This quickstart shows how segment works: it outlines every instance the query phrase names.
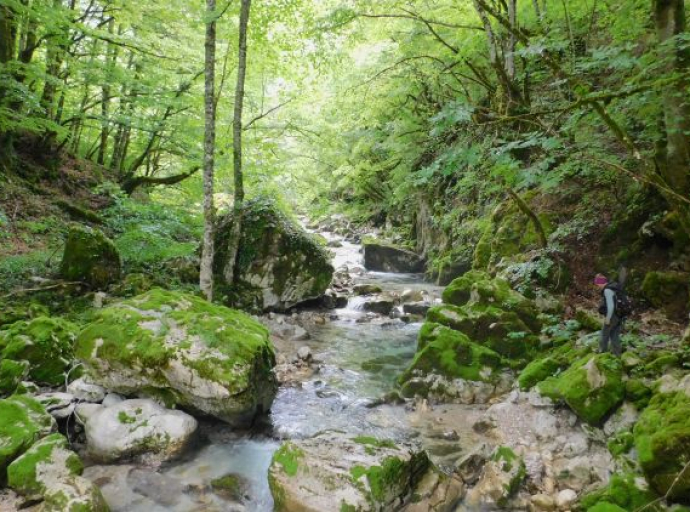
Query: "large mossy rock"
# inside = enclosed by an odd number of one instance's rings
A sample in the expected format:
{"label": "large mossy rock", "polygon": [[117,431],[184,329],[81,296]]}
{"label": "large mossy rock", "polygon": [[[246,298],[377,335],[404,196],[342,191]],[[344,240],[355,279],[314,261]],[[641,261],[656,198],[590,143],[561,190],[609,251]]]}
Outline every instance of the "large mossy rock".
{"label": "large mossy rock", "polygon": [[438,374],[450,379],[489,382],[496,379],[500,370],[508,366],[508,362],[499,354],[491,349],[472,342],[465,334],[442,325],[430,322],[426,322],[420,331],[418,345],[418,350],[412,363],[399,379],[405,392],[406,383],[415,377],[431,374]]}
{"label": "large mossy rock", "polygon": [[570,367],[575,362],[583,357],[590,352],[590,348],[576,346],[571,343],[565,343],[565,344],[551,351],[545,356],[534,360],[527,365],[520,373],[518,380],[519,387],[523,390],[528,390],[543,381]]}
{"label": "large mossy rock", "polygon": [[471,271],[451,283],[443,292],[443,302],[450,305],[459,306],[480,306],[497,308],[515,313],[525,325],[536,334],[541,330],[541,323],[538,318],[539,312],[534,302],[512,289],[506,280],[499,278],[492,278],[484,272],[476,271]]}
{"label": "large mossy rock", "polygon": [[0,400],[0,480],[4,480],[4,474],[7,466],[31,447],[35,442],[51,433],[56,427],[55,421],[51,415],[47,413],[41,404],[28,396],[22,395]]}
{"label": "large mossy rock", "polygon": [[[398,510],[411,502],[417,487],[433,468],[425,452],[412,447],[369,437],[352,437],[341,433],[327,432],[311,439],[285,442],[275,454],[269,472],[269,482],[277,512],[365,511]],[[458,499],[462,486],[457,486],[455,492],[448,493],[448,510]],[[425,510],[446,510],[426,508]]]}
{"label": "large mossy rock", "polygon": [[[245,203],[242,215],[242,232],[237,257],[237,274],[240,284],[229,291],[229,298],[234,304],[252,305],[260,309],[285,310],[303,302],[321,297],[330,285],[334,271],[327,251],[310,235],[278,209],[271,201],[261,198]],[[214,261],[214,271],[220,291],[233,273],[228,264],[233,221],[232,214],[219,219],[216,235],[216,251]],[[238,295],[251,296],[249,300]]]}
{"label": "large mossy rock", "polygon": [[269,410],[276,391],[276,381],[271,369],[275,364],[275,356],[267,329],[244,313],[211,303],[189,294],[154,289],[147,293],[104,309],[98,313],[97,318],[80,333],[76,345],[76,356],[84,362],[96,383],[108,389],[127,395],[140,395],[158,398],[170,406],[179,406],[211,415],[232,424],[244,425],[250,422],[258,412]]}
{"label": "large mossy rock", "polygon": [[26,360],[29,364],[28,377],[39,384],[54,386],[65,384],[65,373],[69,368],[74,358],[73,346],[80,328],[76,325],[60,318],[40,317],[32,320],[16,322],[0,333],[0,381],[8,379],[19,371],[19,367],[4,361],[13,361],[19,364]]}
{"label": "large mossy rock", "polygon": [[67,439],[60,434],[52,434],[35,443],[29,450],[11,464],[7,470],[9,487],[29,499],[42,499],[43,503],[39,509],[40,512],[58,511],[63,512],[108,512],[109,509],[98,487],[80,476],[83,471],[83,465],[79,457],[69,449]]}
{"label": "large mossy rock", "polygon": [[513,312],[490,306],[467,306],[461,307],[446,305],[430,308],[427,314],[427,321],[444,325],[465,334],[474,342],[492,350],[507,358],[518,359],[525,357],[538,347],[539,341],[529,327]]}
{"label": "large mossy rock", "polygon": [[642,291],[645,297],[654,307],[662,309],[670,318],[680,320],[686,320],[687,313],[690,308],[690,274],[672,271],[660,272],[655,271],[647,273],[642,285]]}
{"label": "large mossy rock", "polygon": [[651,504],[657,501],[658,497],[653,491],[649,489],[647,482],[640,476],[630,473],[612,475],[608,485],[589,493],[581,498],[580,505],[582,510],[590,510],[598,504],[603,503],[607,503],[618,507],[628,512],[634,512],[642,509],[649,510],[649,512],[659,512],[665,508],[659,503]]}
{"label": "large mossy rock", "polygon": [[551,398],[564,400],[577,416],[591,425],[599,425],[605,417],[621,403],[624,397],[625,387],[623,380],[623,369],[620,360],[611,354],[588,355],[575,362],[570,368],[558,376],[546,379],[537,386],[542,394]]}
{"label": "large mossy rock", "polygon": [[95,289],[103,289],[119,280],[121,271],[121,260],[115,244],[100,231],[86,226],[72,226],[69,231],[60,270],[60,274],[65,280],[82,282]]}
{"label": "large mossy rock", "polygon": [[367,269],[371,271],[391,272],[400,273],[418,273],[424,271],[424,260],[419,255],[412,251],[383,241],[372,239],[365,239],[363,242],[364,256],[364,264]]}
{"label": "large mossy rock", "polygon": [[690,459],[690,398],[684,386],[677,391],[660,392],[653,396],[647,408],[642,412],[634,429],[635,443],[638,453],[640,464],[648,481],[658,494],[665,495],[671,490],[670,497],[675,501],[690,503],[690,472],[686,470],[686,465]]}
{"label": "large mossy rock", "polygon": [[[511,258],[531,250],[542,248],[533,220],[522,212],[515,201],[511,199],[498,206],[494,211],[475,249],[473,267],[480,270],[484,270],[495,267],[503,258]],[[553,224],[549,216],[542,214],[536,214],[547,237],[553,230]]]}

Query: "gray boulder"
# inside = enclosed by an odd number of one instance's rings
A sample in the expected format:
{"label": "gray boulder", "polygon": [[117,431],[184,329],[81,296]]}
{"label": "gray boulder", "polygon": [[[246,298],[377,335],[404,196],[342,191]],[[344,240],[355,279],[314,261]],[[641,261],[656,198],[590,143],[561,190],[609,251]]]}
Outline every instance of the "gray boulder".
{"label": "gray boulder", "polygon": [[425,264],[423,258],[411,251],[394,245],[378,241],[368,241],[364,240],[364,260],[365,266],[368,270],[377,271],[403,273],[416,273],[423,272]]}
{"label": "gray boulder", "polygon": [[224,292],[229,303],[236,307],[283,311],[306,301],[320,298],[330,286],[334,271],[328,253],[317,240],[284,214],[269,200],[261,198],[245,203],[242,217],[242,232],[237,257],[237,275],[239,282],[230,286],[233,268],[229,262],[233,218],[230,214],[219,219],[216,237],[216,252],[214,260],[214,271],[219,291]]}

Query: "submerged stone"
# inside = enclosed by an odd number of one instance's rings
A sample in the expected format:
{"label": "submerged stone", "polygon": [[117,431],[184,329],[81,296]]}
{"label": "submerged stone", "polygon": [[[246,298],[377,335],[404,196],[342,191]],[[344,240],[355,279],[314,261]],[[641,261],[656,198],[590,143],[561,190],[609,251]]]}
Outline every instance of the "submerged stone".
{"label": "submerged stone", "polygon": [[127,395],[141,395],[155,398],[169,406],[178,406],[211,415],[234,425],[249,425],[258,412],[268,411],[276,392],[276,381],[271,369],[275,364],[275,356],[267,329],[244,313],[211,303],[190,294],[155,289],[145,294],[101,310],[94,321],[85,328],[77,339],[76,354],[84,363],[94,382],[110,390]]}
{"label": "submerged stone", "polygon": [[121,260],[114,243],[99,230],[85,226],[72,226],[69,231],[60,270],[61,275],[65,280],[82,282],[95,289],[103,289],[119,280],[121,271]]}

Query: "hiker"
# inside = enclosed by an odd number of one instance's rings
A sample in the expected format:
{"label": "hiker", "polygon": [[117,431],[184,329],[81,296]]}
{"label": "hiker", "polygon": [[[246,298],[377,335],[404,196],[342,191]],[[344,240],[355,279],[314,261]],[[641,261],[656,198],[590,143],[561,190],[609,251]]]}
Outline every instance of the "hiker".
{"label": "hiker", "polygon": [[597,274],[593,283],[601,290],[602,295],[601,304],[598,311],[605,317],[600,339],[600,353],[609,352],[609,343],[612,352],[615,356],[620,357],[622,353],[622,347],[620,337],[623,324],[626,317],[629,312],[629,302],[621,285],[616,282],[609,283],[607,277],[602,274]]}

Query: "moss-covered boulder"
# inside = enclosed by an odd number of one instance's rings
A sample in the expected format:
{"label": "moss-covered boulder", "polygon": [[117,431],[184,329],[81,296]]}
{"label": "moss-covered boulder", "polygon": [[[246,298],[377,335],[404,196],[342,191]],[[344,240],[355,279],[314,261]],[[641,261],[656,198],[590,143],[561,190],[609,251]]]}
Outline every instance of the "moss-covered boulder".
{"label": "moss-covered boulder", "polygon": [[538,388],[541,393],[551,398],[564,400],[577,416],[588,423],[594,425],[599,425],[606,416],[623,401],[625,390],[622,365],[619,359],[609,353],[603,354],[586,356],[576,362],[567,370],[558,376],[547,379],[539,384]]}
{"label": "moss-covered boulder", "polygon": [[499,278],[492,279],[485,272],[472,271],[453,281],[443,292],[443,299],[444,303],[457,306],[472,306],[476,309],[485,308],[495,308],[514,313],[533,333],[538,333],[542,327],[539,318],[539,311],[534,302],[512,289],[506,280]]}
{"label": "moss-covered boulder", "polygon": [[91,227],[77,225],[70,228],[60,269],[61,276],[66,280],[82,282],[96,289],[103,289],[119,280],[121,271],[121,260],[115,244],[100,231]]}
{"label": "moss-covered boulder", "polygon": [[232,424],[248,424],[257,413],[269,409],[276,391],[276,382],[272,370],[276,361],[267,329],[244,313],[211,303],[190,294],[154,289],[147,293],[101,310],[94,321],[81,332],[76,342],[76,354],[84,363],[96,384],[126,395],[140,395],[154,397],[171,406],[178,406],[214,416]]}
{"label": "moss-covered boulder", "polygon": [[56,433],[48,436],[38,441],[26,452],[9,466],[7,470],[7,480],[8,486],[20,494],[27,496],[42,496],[51,484],[75,475],[80,475],[83,470],[83,465],[78,455],[68,449],[67,439],[61,434]]}
{"label": "moss-covered boulder", "polygon": [[415,377],[430,374],[438,374],[451,379],[458,379],[488,382],[496,379],[500,371],[508,365],[507,361],[499,354],[491,349],[472,342],[465,334],[442,325],[428,322],[423,325],[419,335],[419,349],[413,361],[400,378],[400,382],[404,391],[407,382]]}
{"label": "moss-covered boulder", "polygon": [[19,385],[28,375],[30,366],[28,362],[24,360],[20,361],[15,361],[8,359],[0,359],[0,395],[9,395],[14,393]]}
{"label": "moss-covered boulder", "polygon": [[521,372],[518,378],[519,387],[523,390],[528,390],[547,379],[566,369],[589,352],[589,348],[576,346],[571,343],[566,343],[561,346],[552,350],[545,356],[534,360],[527,365]]}
{"label": "moss-covered boulder", "polygon": [[634,429],[635,443],[638,453],[640,464],[649,482],[656,492],[663,495],[670,491],[671,498],[676,501],[690,502],[690,472],[684,469],[690,458],[690,397],[681,390],[668,393],[657,393],[651,400],[647,408],[642,412]]}
{"label": "moss-covered boulder", "polygon": [[[537,229],[533,221],[520,207],[515,200],[511,199],[500,204],[492,213],[491,218],[475,248],[473,268],[483,270],[495,267],[503,258],[510,258],[535,249],[540,249],[542,245]],[[538,213],[536,215],[545,235],[548,236],[554,229],[552,220],[549,215]],[[525,197],[525,206],[529,201],[529,197]]]}
{"label": "moss-covered boulder", "polygon": [[236,276],[240,282],[228,288],[226,284],[232,282],[233,269],[229,262],[233,224],[232,214],[219,218],[215,244],[214,272],[219,291],[225,292],[230,303],[256,307],[260,309],[285,310],[303,302],[321,297],[330,285],[334,270],[331,264],[329,255],[313,236],[305,232],[298,224],[281,212],[273,202],[264,198],[259,198],[245,203],[242,215],[242,231],[237,256]]}
{"label": "moss-covered boulder", "polygon": [[43,316],[50,316],[50,313],[47,307],[41,304],[35,302],[27,303],[20,303],[14,304],[6,302],[0,302],[0,328],[22,320],[28,320]]}
{"label": "moss-covered boulder", "polygon": [[[16,322],[0,333],[0,359],[19,362],[26,361],[30,364],[29,377],[37,383],[54,386],[63,384],[65,380],[64,374],[69,368],[74,358],[73,347],[79,328],[76,324],[58,318],[40,317],[32,320]],[[4,372],[0,366],[0,379]]]}
{"label": "moss-covered boulder", "polygon": [[462,307],[442,305],[430,309],[427,314],[427,321],[444,325],[465,334],[475,343],[487,347],[505,357],[513,359],[522,359],[538,347],[539,341],[532,331],[520,318],[516,313],[491,306],[469,305]]}
{"label": "moss-covered boulder", "polygon": [[662,309],[671,318],[681,320],[686,320],[686,316],[690,305],[690,274],[674,271],[654,271],[647,273],[642,285],[642,291],[645,297],[654,307]]}
{"label": "moss-covered boulder", "polygon": [[[362,511],[398,510],[411,502],[416,488],[428,473],[435,471],[425,452],[409,445],[398,445],[390,441],[366,437],[353,437],[341,433],[327,432],[310,439],[284,443],[275,454],[269,472],[269,483],[277,512]],[[449,506],[457,500],[460,488],[456,488],[455,496],[448,496]]]}
{"label": "moss-covered boulder", "polygon": [[663,508],[660,503],[653,505],[649,505],[653,502],[657,500],[658,496],[650,489],[645,479],[641,476],[630,473],[612,475],[609,484],[586,495],[581,498],[580,503],[581,509],[586,510],[590,510],[598,504],[605,503],[619,507],[623,510],[630,512],[634,512],[643,508],[652,512],[660,512]]}
{"label": "moss-covered boulder", "polygon": [[368,239],[363,240],[364,258],[364,265],[368,270],[385,272],[408,273],[418,273],[424,271],[424,260],[419,255],[412,251],[384,241],[366,238]]}
{"label": "moss-covered boulder", "polygon": [[48,414],[39,402],[25,395],[9,397],[0,401],[0,478],[1,480],[8,465],[32,446],[35,442],[51,433],[56,427],[53,417]]}

